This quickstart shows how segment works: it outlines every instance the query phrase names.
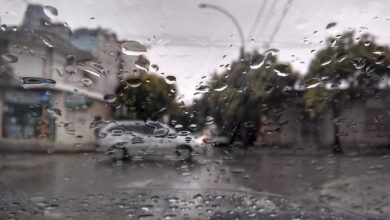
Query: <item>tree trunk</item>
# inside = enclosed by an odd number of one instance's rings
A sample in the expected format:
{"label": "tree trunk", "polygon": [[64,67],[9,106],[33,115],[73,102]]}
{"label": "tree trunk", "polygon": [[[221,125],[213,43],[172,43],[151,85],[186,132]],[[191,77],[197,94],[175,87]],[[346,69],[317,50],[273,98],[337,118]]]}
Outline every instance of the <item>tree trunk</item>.
{"label": "tree trunk", "polygon": [[343,150],[340,143],[340,135],[339,137],[340,130],[339,121],[338,121],[340,117],[340,112],[339,108],[335,102],[333,100],[332,105],[332,109],[334,118],[333,122],[334,128],[334,138],[333,153],[336,154],[342,154],[343,152]]}

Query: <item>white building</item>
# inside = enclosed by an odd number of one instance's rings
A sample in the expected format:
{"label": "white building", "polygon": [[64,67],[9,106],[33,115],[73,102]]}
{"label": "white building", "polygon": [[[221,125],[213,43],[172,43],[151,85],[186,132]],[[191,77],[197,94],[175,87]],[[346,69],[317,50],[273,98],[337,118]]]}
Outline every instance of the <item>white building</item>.
{"label": "white building", "polygon": [[[0,146],[12,150],[17,148],[55,150],[71,150],[75,148],[89,148],[94,145],[95,137],[95,130],[90,128],[91,122],[98,118],[104,120],[111,119],[112,113],[112,104],[103,99],[106,94],[115,94],[115,89],[118,84],[123,65],[121,61],[125,60],[127,66],[133,66],[134,57],[130,57],[121,53],[119,42],[114,34],[102,29],[80,29],[73,32],[67,27],[62,24],[51,24],[49,18],[44,14],[41,6],[30,5],[26,11],[24,21],[17,30],[10,28],[2,33],[3,38],[8,41],[8,50],[5,56],[10,55],[17,57],[17,62],[7,64],[12,68],[13,79],[3,80],[0,84],[0,123]],[[22,88],[21,83],[22,77],[35,77],[54,80],[56,84],[49,87],[44,85],[36,88]]]}

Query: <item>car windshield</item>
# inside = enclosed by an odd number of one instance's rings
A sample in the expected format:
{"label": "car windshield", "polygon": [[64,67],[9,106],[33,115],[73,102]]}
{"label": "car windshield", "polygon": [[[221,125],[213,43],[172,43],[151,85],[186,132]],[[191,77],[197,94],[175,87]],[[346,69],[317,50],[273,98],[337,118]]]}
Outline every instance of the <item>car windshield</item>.
{"label": "car windshield", "polygon": [[390,28],[390,2],[385,0],[246,0],[242,1],[228,0],[112,0],[0,0],[0,219],[278,219],[282,220],[325,219],[390,219]]}

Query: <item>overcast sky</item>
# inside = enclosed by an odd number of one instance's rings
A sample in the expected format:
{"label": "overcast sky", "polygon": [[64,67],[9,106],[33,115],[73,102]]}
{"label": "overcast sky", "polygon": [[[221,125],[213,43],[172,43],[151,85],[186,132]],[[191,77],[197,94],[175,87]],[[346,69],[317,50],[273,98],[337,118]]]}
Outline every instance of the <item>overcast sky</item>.
{"label": "overcast sky", "polygon": [[[1,0],[0,19],[2,24],[20,24],[27,3],[37,3],[57,7],[59,15],[55,20],[67,22],[71,28],[88,27],[93,28],[98,26],[109,29],[116,33],[120,39],[135,40],[150,46],[147,56],[151,62],[159,65],[160,71],[177,77],[179,92],[184,94],[186,100],[191,100],[196,84],[200,82],[202,76],[206,76],[219,69],[220,64],[226,64],[237,58],[240,41],[236,29],[231,21],[224,15],[212,9],[199,9],[198,5],[205,2],[222,7],[235,16],[242,29],[246,39],[245,43],[247,50],[259,49],[264,50],[264,43],[268,41],[280,21],[280,28],[276,33],[270,47],[280,49],[279,58],[284,61],[292,61],[292,55],[295,56],[293,65],[296,70],[305,73],[307,66],[314,54],[309,51],[323,47],[319,42],[330,35],[335,35],[351,28],[357,30],[364,30],[375,35],[379,43],[390,44],[390,0],[371,1],[367,0],[232,0],[134,0],[33,0],[26,1],[18,0]],[[333,28],[326,30],[326,25],[332,21],[338,24]],[[305,36],[310,43],[303,43]],[[284,19],[280,20],[284,13]]]}

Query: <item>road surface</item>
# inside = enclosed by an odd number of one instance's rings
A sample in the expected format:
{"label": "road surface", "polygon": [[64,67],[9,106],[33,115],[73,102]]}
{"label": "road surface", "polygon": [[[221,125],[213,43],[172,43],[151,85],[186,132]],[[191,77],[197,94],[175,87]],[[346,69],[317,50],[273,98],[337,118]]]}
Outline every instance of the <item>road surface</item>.
{"label": "road surface", "polygon": [[[385,215],[390,213],[390,157],[386,155],[370,156],[347,155],[343,156],[323,155],[302,155],[267,153],[253,151],[217,149],[188,163],[172,159],[138,158],[134,161],[114,163],[104,155],[93,153],[71,154],[0,154],[0,218],[19,216],[24,212],[26,218],[33,212],[43,210],[44,216],[56,219],[78,219],[80,212],[86,216],[119,203],[118,199],[130,192],[161,193],[196,190],[206,192],[215,190],[247,192],[264,192],[268,194],[276,194],[300,200],[307,200],[342,208],[366,215]],[[131,210],[123,209],[126,219],[132,219]],[[115,215],[121,212],[117,210]]]}

